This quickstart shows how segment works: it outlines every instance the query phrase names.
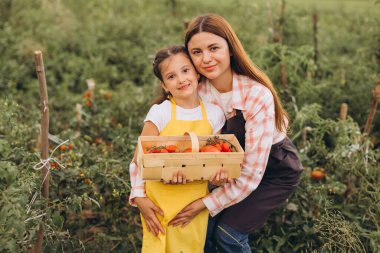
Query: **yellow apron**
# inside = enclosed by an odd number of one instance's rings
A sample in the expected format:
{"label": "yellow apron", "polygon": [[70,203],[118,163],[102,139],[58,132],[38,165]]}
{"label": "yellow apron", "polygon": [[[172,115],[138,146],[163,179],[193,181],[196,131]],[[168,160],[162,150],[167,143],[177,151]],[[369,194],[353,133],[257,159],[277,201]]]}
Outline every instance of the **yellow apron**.
{"label": "yellow apron", "polygon": [[[146,194],[154,203],[162,209],[164,213],[164,217],[157,215],[165,231],[165,236],[160,233],[156,238],[152,233],[148,231],[144,220],[141,215],[143,228],[143,238],[142,253],[194,253],[203,252],[206,235],[208,218],[208,211],[204,210],[199,214],[187,225],[182,229],[180,225],[175,227],[167,225],[182,209],[190,203],[208,194],[207,181],[197,181],[183,185],[171,185],[156,181],[146,181],[145,186]],[[203,120],[187,121],[176,119],[176,104],[172,100],[172,118],[159,135],[161,136],[174,135],[182,135],[188,131],[194,132],[198,135],[209,135],[213,133],[213,129],[207,118],[206,110],[204,104],[200,101]]]}

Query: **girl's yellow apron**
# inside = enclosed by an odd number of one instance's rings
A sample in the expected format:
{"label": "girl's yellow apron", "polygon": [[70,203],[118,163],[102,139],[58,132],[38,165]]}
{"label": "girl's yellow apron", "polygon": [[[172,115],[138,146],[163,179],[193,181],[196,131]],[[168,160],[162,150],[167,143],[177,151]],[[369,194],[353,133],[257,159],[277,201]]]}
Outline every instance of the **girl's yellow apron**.
{"label": "girl's yellow apron", "polygon": [[[199,214],[187,225],[183,229],[180,225],[175,227],[167,225],[185,206],[194,201],[207,195],[208,194],[207,181],[197,181],[183,185],[176,185],[166,184],[156,181],[147,181],[145,185],[146,194],[154,203],[162,209],[164,213],[164,218],[157,214],[158,218],[162,225],[165,231],[165,236],[160,233],[156,238],[152,233],[148,231],[144,220],[141,215],[143,228],[143,238],[142,253],[194,253],[203,252],[206,235],[208,218],[208,211],[204,210]],[[162,131],[159,136],[176,135],[181,135],[189,131],[194,132],[198,135],[209,135],[213,133],[213,129],[207,118],[206,110],[204,105],[200,100],[203,120],[187,121],[176,119],[176,104],[172,99],[172,118]]]}

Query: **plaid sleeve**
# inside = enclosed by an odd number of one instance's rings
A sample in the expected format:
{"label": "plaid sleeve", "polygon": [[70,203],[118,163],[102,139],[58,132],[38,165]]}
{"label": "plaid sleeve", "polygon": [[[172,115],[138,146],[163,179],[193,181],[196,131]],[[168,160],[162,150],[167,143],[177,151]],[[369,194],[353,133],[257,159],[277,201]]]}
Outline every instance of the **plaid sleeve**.
{"label": "plaid sleeve", "polygon": [[214,216],[226,208],[241,201],[257,188],[264,174],[272,144],[275,127],[275,118],[273,97],[270,91],[261,85],[251,89],[246,101],[244,114],[246,121],[245,130],[246,128],[245,143],[245,154],[242,166],[241,176],[236,179],[234,183],[230,183],[218,188],[202,199],[205,205],[209,209],[211,215]]}
{"label": "plaid sleeve", "polygon": [[136,163],[132,162],[129,167],[130,176],[131,186],[131,192],[129,198],[129,204],[133,206],[137,206],[136,205],[134,202],[134,198],[139,197],[146,197],[145,190],[145,184],[143,180],[141,178],[139,174],[138,167]]}

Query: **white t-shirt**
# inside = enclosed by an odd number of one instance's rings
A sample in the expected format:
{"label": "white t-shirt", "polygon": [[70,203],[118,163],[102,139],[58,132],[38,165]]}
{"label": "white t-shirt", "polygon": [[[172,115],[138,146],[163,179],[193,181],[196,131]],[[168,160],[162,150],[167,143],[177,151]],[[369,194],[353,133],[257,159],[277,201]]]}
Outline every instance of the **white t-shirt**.
{"label": "white t-shirt", "polygon": [[219,92],[215,87],[211,85],[211,92],[216,101],[217,101],[218,105],[220,105],[223,110],[224,114],[225,114],[226,118],[230,118],[231,115],[229,115],[233,112],[232,105],[232,90],[228,92],[222,93]]}
{"label": "white t-shirt", "polygon": [[[160,104],[153,105],[150,109],[144,121],[145,122],[150,121],[155,124],[160,133],[171,119],[172,115],[171,102],[168,100],[166,100]],[[223,112],[221,108],[216,105],[209,103],[202,102],[205,107],[208,120],[213,128],[213,134],[218,133],[224,125],[225,121],[225,117]],[[201,120],[203,119],[202,114],[202,110],[200,104],[198,107],[191,109],[186,109],[176,105],[176,120],[184,120],[188,121]]]}

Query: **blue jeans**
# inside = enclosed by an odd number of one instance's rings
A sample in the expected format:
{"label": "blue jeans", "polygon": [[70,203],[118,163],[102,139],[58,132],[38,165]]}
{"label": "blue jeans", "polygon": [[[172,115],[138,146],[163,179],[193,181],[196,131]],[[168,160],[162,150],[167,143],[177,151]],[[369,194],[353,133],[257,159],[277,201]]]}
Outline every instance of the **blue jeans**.
{"label": "blue jeans", "polygon": [[233,228],[226,224],[218,222],[216,218],[209,217],[206,239],[204,250],[205,253],[213,253],[217,252],[216,249],[217,247],[221,253],[251,253],[250,247],[248,243],[248,239],[249,233],[243,233]]}

